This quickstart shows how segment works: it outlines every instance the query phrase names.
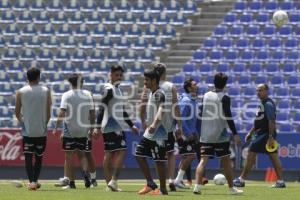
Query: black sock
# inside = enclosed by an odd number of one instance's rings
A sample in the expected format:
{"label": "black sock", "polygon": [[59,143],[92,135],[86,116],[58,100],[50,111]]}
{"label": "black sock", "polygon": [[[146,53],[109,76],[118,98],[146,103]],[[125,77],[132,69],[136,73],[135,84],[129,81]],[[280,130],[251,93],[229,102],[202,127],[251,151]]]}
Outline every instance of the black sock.
{"label": "black sock", "polygon": [[24,154],[25,158],[25,166],[28,178],[30,183],[34,181],[34,176],[33,178],[34,174],[33,171],[32,160],[33,154],[27,153]]}
{"label": "black sock", "polygon": [[38,179],[41,171],[42,163],[42,156],[35,155],[35,161],[34,170],[33,181],[36,182],[37,182]]}
{"label": "black sock", "polygon": [[157,188],[157,187],[156,183],[152,180],[148,180],[147,182],[147,186],[148,186],[153,189],[153,190]]}
{"label": "black sock", "polygon": [[188,181],[191,181],[192,180],[191,171],[191,165],[188,165],[190,166],[186,169],[185,174],[187,178]]}

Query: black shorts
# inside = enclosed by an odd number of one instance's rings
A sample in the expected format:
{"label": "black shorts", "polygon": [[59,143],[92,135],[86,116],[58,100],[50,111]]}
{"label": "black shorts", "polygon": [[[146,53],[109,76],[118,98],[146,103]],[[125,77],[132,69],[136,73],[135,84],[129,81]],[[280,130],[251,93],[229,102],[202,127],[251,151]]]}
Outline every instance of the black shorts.
{"label": "black shorts", "polygon": [[176,142],[178,143],[179,153],[181,155],[191,155],[196,154],[195,145],[196,142],[194,141],[189,141],[181,139],[180,139]]}
{"label": "black shorts", "polygon": [[111,132],[107,133],[103,133],[104,146],[104,150],[107,151],[114,151],[123,150],[127,149],[127,146],[125,134],[124,132],[120,132],[122,133],[120,135],[115,133],[116,132]]}
{"label": "black shorts", "polygon": [[[266,150],[266,145],[269,138],[269,134],[255,134],[252,138],[252,139],[249,146],[249,151],[251,151],[257,153],[264,153],[268,154],[271,153]],[[275,140],[276,138],[276,134],[273,136]],[[277,153],[277,149],[276,151],[272,152],[273,153]]]}
{"label": "black shorts", "polygon": [[218,158],[228,156],[231,154],[229,147],[230,147],[230,142],[225,142],[221,143],[200,143],[201,156],[207,156],[211,158],[218,157]]}
{"label": "black shorts", "polygon": [[167,160],[166,155],[166,150],[165,141],[162,141],[162,144],[159,144],[155,141],[150,140],[144,137],[142,139],[137,146],[135,152],[135,156],[140,157],[146,157],[151,158],[155,161],[165,161]]}
{"label": "black shorts", "polygon": [[45,150],[47,141],[47,137],[29,137],[23,136],[23,153],[28,153],[35,154],[39,156],[42,156]]}
{"label": "black shorts", "polygon": [[175,144],[175,137],[173,132],[169,132],[168,135],[168,140],[166,140],[166,152],[174,152],[175,150],[174,148]]}
{"label": "black shorts", "polygon": [[87,152],[91,152],[92,148],[92,143],[90,139],[86,137],[78,138],[73,138],[63,137],[63,142],[62,147],[64,151],[73,151],[77,150]]}

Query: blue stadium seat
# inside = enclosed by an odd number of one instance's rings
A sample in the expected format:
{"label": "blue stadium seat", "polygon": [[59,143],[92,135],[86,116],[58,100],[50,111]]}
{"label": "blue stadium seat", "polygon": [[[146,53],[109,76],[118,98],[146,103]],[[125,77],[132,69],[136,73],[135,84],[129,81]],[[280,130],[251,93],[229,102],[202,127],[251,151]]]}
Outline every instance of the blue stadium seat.
{"label": "blue stadium seat", "polygon": [[291,91],[291,96],[290,94],[291,98],[299,99],[300,97],[300,88],[292,88]]}
{"label": "blue stadium seat", "polygon": [[227,34],[231,37],[233,37],[233,38],[242,36],[244,32],[243,26],[237,25],[233,25],[231,28],[229,33]]}
{"label": "blue stadium seat", "polygon": [[291,100],[287,99],[285,99],[277,101],[277,106],[279,110],[283,110],[288,111],[292,108],[291,104]]}
{"label": "blue stadium seat", "polygon": [[[15,72],[11,73],[11,79],[15,82],[26,82],[27,80],[26,75],[22,72],[18,71],[20,72]],[[13,86],[10,86],[11,90],[13,91],[15,90],[11,87]]]}
{"label": "blue stadium seat", "polygon": [[28,24],[33,22],[33,18],[31,12],[29,11],[26,11],[22,12],[18,17],[18,21],[17,19],[18,24]]}
{"label": "blue stadium seat", "polygon": [[285,84],[285,80],[283,76],[281,75],[274,75],[271,79],[271,81],[270,81],[272,85],[272,86],[276,87],[279,86],[283,86]]}
{"label": "blue stadium seat", "polygon": [[158,38],[155,38],[151,44],[150,49],[153,50],[162,50],[166,48],[166,44],[164,40],[160,37],[156,37]]}
{"label": "blue stadium seat", "polygon": [[183,75],[178,74],[180,75],[174,75],[172,79],[172,83],[174,83],[176,85],[182,85],[185,80],[185,76]]}
{"label": "blue stadium seat", "polygon": [[300,14],[296,12],[294,13],[289,13],[289,24],[294,25],[295,25],[299,24],[300,20]]}
{"label": "blue stadium seat", "polygon": [[297,70],[295,63],[291,62],[288,62],[283,65],[282,73],[286,75],[293,75]]}
{"label": "blue stadium seat", "polygon": [[226,62],[227,63],[223,62],[222,62],[218,64],[217,63],[216,71],[219,72],[228,73],[230,71],[230,67],[228,63]]}
{"label": "blue stadium seat", "polygon": [[58,15],[55,15],[51,22],[53,24],[58,24],[58,25],[67,23],[68,21],[68,20],[67,16],[66,16],[64,11],[61,11],[56,14]]}
{"label": "blue stadium seat", "polygon": [[284,1],[282,3],[281,1],[279,8],[280,6],[281,11],[282,10],[288,11],[294,9],[294,7],[293,2],[288,1]]}
{"label": "blue stadium seat", "polygon": [[133,4],[132,5],[131,12],[136,13],[145,13],[145,9],[146,11],[148,6],[146,3],[148,3],[143,0],[137,0],[137,2]]}
{"label": "blue stadium seat", "polygon": [[249,38],[251,38],[256,37],[260,35],[260,27],[256,25],[249,25],[247,29],[247,32],[246,33]]}
{"label": "blue stadium seat", "polygon": [[241,75],[238,82],[239,84],[239,85],[243,86],[247,86],[247,85],[251,84],[251,75],[245,74],[243,75]]}
{"label": "blue stadium seat", "polygon": [[277,98],[289,98],[289,90],[285,87],[280,87],[276,89],[275,96]]}
{"label": "blue stadium seat", "polygon": [[247,8],[247,2],[243,1],[238,1],[235,3],[234,10],[239,13],[244,12]]}
{"label": "blue stadium seat", "polygon": [[13,63],[9,65],[8,71],[11,72],[19,72],[23,70],[24,68],[24,67],[20,61],[19,60],[15,60],[14,62],[13,60]]}
{"label": "blue stadium seat", "polygon": [[250,50],[246,50],[240,54],[240,60],[246,62],[252,62],[254,58],[254,51]]}
{"label": "blue stadium seat", "polygon": [[110,51],[106,59],[107,62],[113,62],[111,63],[119,62],[121,60],[121,56],[119,52],[116,50],[114,49]]}
{"label": "blue stadium seat", "polygon": [[274,25],[266,25],[263,30],[262,35],[265,37],[271,37],[275,35],[276,31],[276,29]]}
{"label": "blue stadium seat", "polygon": [[29,9],[29,5],[27,1],[25,0],[20,0],[16,2],[12,8],[13,11],[25,11]]}
{"label": "blue stadium seat", "polygon": [[300,99],[295,99],[293,103],[293,107],[292,105],[293,110],[297,111],[298,113],[300,110]]}
{"label": "blue stadium seat", "polygon": [[285,59],[285,55],[283,50],[282,52],[279,47],[279,50],[277,50],[273,52],[272,51],[271,58],[268,60],[271,61],[280,62]]}
{"label": "blue stadium seat", "polygon": [[213,67],[211,63],[201,63],[200,67],[199,68],[199,72],[202,74],[212,74],[214,71]]}
{"label": "blue stadium seat", "polygon": [[183,72],[186,74],[190,74],[196,71],[196,65],[194,63],[188,62],[187,63],[183,65]]}
{"label": "blue stadium seat", "polygon": [[268,83],[268,77],[266,75],[262,74],[257,76],[256,76],[255,80],[255,84],[258,84],[256,85],[261,84]]}
{"label": "blue stadium seat", "polygon": [[294,132],[293,127],[291,124],[287,123],[288,124],[280,124],[278,132],[279,131],[281,133],[290,133]]}
{"label": "blue stadium seat", "polygon": [[285,124],[289,123],[289,112],[283,111],[279,111],[281,112],[276,113],[276,119],[277,123],[281,124]]}
{"label": "blue stadium seat", "polygon": [[55,35],[55,30],[51,23],[48,24],[42,28],[40,32],[39,33],[40,36],[49,37],[53,35]]}
{"label": "blue stadium seat", "polygon": [[193,0],[187,0],[183,5],[183,13],[190,14],[196,13],[197,11],[197,6]]}
{"label": "blue stadium seat", "polygon": [[97,11],[97,5],[94,0],[87,0],[85,1],[87,2],[82,5],[80,10],[83,12],[87,13],[91,13]]}
{"label": "blue stadium seat", "polygon": [[99,50],[93,50],[93,51],[90,56],[89,61],[92,62],[100,62],[104,60],[105,58],[104,54]]}
{"label": "blue stadium seat", "polygon": [[144,37],[140,37],[134,42],[134,46],[133,44],[132,49],[136,50],[140,50],[144,49],[148,47],[148,42]]}
{"label": "blue stadium seat", "polygon": [[148,27],[147,27],[144,33],[144,37],[147,38],[154,38],[158,36],[159,35],[159,31],[157,27],[154,25],[152,24]]}
{"label": "blue stadium seat", "polygon": [[233,67],[232,72],[233,73],[236,75],[247,73],[247,71],[245,63],[239,63],[235,62]]}
{"label": "blue stadium seat", "polygon": [[123,37],[121,36],[125,35],[125,31],[124,27],[119,24],[117,24],[111,29],[110,33],[110,37]]}
{"label": "blue stadium seat", "polygon": [[48,24],[50,22],[50,18],[48,14],[48,12],[43,10],[44,11],[38,12],[38,13],[36,17],[34,19],[34,24]]}
{"label": "blue stadium seat", "polygon": [[292,119],[293,120],[293,124],[300,125],[300,113],[298,112],[296,112]]}
{"label": "blue stadium seat", "polygon": [[49,1],[49,3],[46,8],[47,11],[54,12],[58,12],[62,10],[63,10],[63,6],[60,0],[52,0],[54,1]]}
{"label": "blue stadium seat", "polygon": [[119,23],[122,25],[130,25],[135,24],[137,20],[136,19],[136,18],[133,14],[132,12],[127,12],[125,16],[120,19]]}
{"label": "blue stadium seat", "polygon": [[235,98],[231,100],[231,108],[236,111],[238,110],[242,110],[245,104],[244,99],[245,98],[237,99]]}
{"label": "blue stadium seat", "polygon": [[286,60],[292,62],[298,62],[300,58],[299,57],[299,52],[297,51],[289,51],[287,52],[286,53]]}
{"label": "blue stadium seat", "polygon": [[221,39],[218,43],[218,44],[220,48],[225,50],[230,49],[233,45],[233,40],[230,38],[225,37]]}
{"label": "blue stadium seat", "polygon": [[257,61],[266,62],[267,62],[267,61],[269,57],[268,51],[264,50],[261,50],[256,52],[256,56],[255,57]]}
{"label": "blue stadium seat", "polygon": [[3,37],[1,35],[0,38],[0,48],[4,48],[6,45],[6,43]]}
{"label": "blue stadium seat", "polygon": [[79,10],[80,10],[80,5],[78,1],[76,0],[70,0],[64,8],[63,6],[63,11],[66,12],[75,12]]}
{"label": "blue stadium seat", "polygon": [[162,11],[158,17],[156,17],[156,18],[153,23],[153,24],[158,25],[165,25],[169,23],[170,22],[170,18],[167,14],[167,13],[163,11],[163,13]]}
{"label": "blue stadium seat", "polygon": [[118,18],[115,14],[114,12],[109,12],[109,15],[106,16],[103,21],[103,24],[108,25],[113,25],[117,23],[119,19]]}
{"label": "blue stadium seat", "polygon": [[159,13],[163,11],[164,7],[163,3],[162,2],[158,0],[154,0],[150,5],[148,8],[149,8],[148,12],[153,13]]}
{"label": "blue stadium seat", "polygon": [[146,49],[139,58],[139,61],[142,63],[149,63],[153,62],[153,61],[155,58],[155,56],[151,50],[147,49]]}
{"label": "blue stadium seat", "polygon": [[277,49],[281,47],[281,39],[277,37],[273,37],[269,39],[268,43],[268,47],[271,49]]}
{"label": "blue stadium seat", "polygon": [[52,60],[48,62],[46,62],[46,63],[42,65],[43,69],[43,72],[51,72],[56,73],[58,70],[59,69],[57,64]]}
{"label": "blue stadium seat", "polygon": [[265,72],[269,75],[273,75],[280,72],[280,67],[278,62],[273,62],[271,63],[267,63],[265,68]]}
{"label": "blue stadium seat", "polygon": [[18,36],[11,38],[8,44],[6,45],[10,48],[19,48],[23,47],[24,43],[23,39],[19,36]]}
{"label": "blue stadium seat", "polygon": [[92,49],[96,47],[96,42],[91,36],[87,36],[87,38],[86,36],[80,44],[79,43],[79,48],[86,49]]}
{"label": "blue stadium seat", "polygon": [[13,12],[9,10],[9,11],[2,12],[1,18],[0,19],[0,23],[7,24],[11,24],[15,22],[16,20],[16,18]]}
{"label": "blue stadium seat", "polygon": [[71,28],[68,24],[65,24],[61,27],[60,27],[56,34],[58,36],[63,37],[67,37],[72,35],[73,33],[72,29]]}
{"label": "blue stadium seat", "polygon": [[259,50],[265,47],[266,46],[265,41],[263,38],[258,37],[256,38],[252,41],[251,47],[252,45],[252,49]]}
{"label": "blue stadium seat", "polygon": [[112,48],[114,44],[113,45],[113,41],[110,39],[111,38],[107,36],[105,37],[100,41],[100,46],[99,44],[98,48],[103,50],[104,49],[108,49]]}
{"label": "blue stadium seat", "polygon": [[248,86],[246,87],[245,87],[243,92],[243,96],[247,98],[255,98],[256,96],[256,88],[252,86]]}
{"label": "blue stadium seat", "polygon": [[140,25],[148,25],[152,23],[153,23],[153,18],[148,12],[144,12],[144,14],[138,19],[136,23]]}
{"label": "blue stadium seat", "polygon": [[254,14],[245,12],[241,14],[239,18],[239,24],[246,25],[250,25],[248,24],[252,23],[253,19],[253,15]]}
{"label": "blue stadium seat", "polygon": [[170,1],[169,1],[165,7],[166,7],[166,12],[169,13],[175,14],[179,12],[180,12],[181,7],[182,7],[178,1],[176,0],[172,0]]}
{"label": "blue stadium seat", "polygon": [[46,8],[45,3],[44,5],[43,0],[37,0],[33,2],[32,3],[30,7],[30,10],[33,11],[40,12],[45,10]]}
{"label": "blue stadium seat", "polygon": [[127,0],[122,0],[118,3],[117,3],[115,11],[117,13],[126,13],[130,12],[131,6],[128,2]]}
{"label": "blue stadium seat", "polygon": [[87,60],[87,56],[85,52],[81,49],[77,50],[73,53],[73,54],[71,58],[72,61],[75,62],[82,62],[86,60]]}
{"label": "blue stadium seat", "polygon": [[36,56],[33,50],[29,49],[25,49],[21,55],[19,59],[22,61],[30,61],[35,60]]}
{"label": "blue stadium seat", "polygon": [[267,13],[261,12],[257,14],[254,22],[255,24],[262,25],[268,24],[270,20],[269,14]]}
{"label": "blue stadium seat", "polygon": [[240,97],[241,93],[241,88],[239,87],[231,87],[229,88],[228,89],[228,95],[231,97],[235,97],[233,98]]}
{"label": "blue stadium seat", "polygon": [[39,56],[37,56],[37,61],[51,61],[53,58],[53,53],[48,49],[44,49],[40,51]]}
{"label": "blue stadium seat", "polygon": [[260,63],[250,63],[249,69],[249,73],[250,71],[251,75],[255,75],[259,74],[263,71],[262,64]]}
{"label": "blue stadium seat", "polygon": [[11,25],[7,26],[5,30],[4,30],[2,34],[5,36],[16,36],[20,34],[19,28],[18,28],[17,24],[9,24]]}
{"label": "blue stadium seat", "polygon": [[287,37],[292,35],[293,31],[293,30],[292,26],[288,25],[286,25],[282,27],[279,29],[279,36],[282,37]]}
{"label": "blue stadium seat", "polygon": [[106,36],[107,34],[108,36],[108,32],[106,27],[101,23],[99,24],[98,25],[91,34],[92,37],[98,38],[98,37],[102,38]]}
{"label": "blue stadium seat", "polygon": [[228,13],[224,16],[224,21],[223,23],[227,25],[234,25],[232,24],[236,23],[237,19],[237,14],[235,13],[230,12]]}
{"label": "blue stadium seat", "polygon": [[240,50],[243,50],[248,48],[250,43],[248,38],[240,37],[242,38],[238,38],[234,41],[236,41],[235,47]]}
{"label": "blue stadium seat", "polygon": [[101,1],[101,4],[100,2],[99,7],[97,7],[98,12],[103,13],[110,13],[113,9],[113,5],[110,0],[103,0],[105,1]]}
{"label": "blue stadium seat", "polygon": [[90,31],[87,26],[86,24],[81,24],[76,30],[73,35],[77,37],[87,37],[89,35]]}
{"label": "blue stadium seat", "polygon": [[263,6],[263,2],[261,1],[252,1],[251,3],[250,1],[248,7],[251,11],[256,12],[257,12],[261,10]]}
{"label": "blue stadium seat", "polygon": [[205,84],[210,87],[214,86],[214,75],[212,74],[210,74],[206,77]]}
{"label": "blue stadium seat", "polygon": [[42,44],[41,40],[40,40],[39,36],[35,35],[35,36],[30,37],[26,44],[24,45],[28,48],[41,48]]}
{"label": "blue stadium seat", "polygon": [[[300,79],[298,75],[294,74],[289,74],[291,75],[288,75],[287,83],[289,87],[299,87],[300,85]],[[295,73],[294,71],[293,73]]]}
{"label": "blue stadium seat", "polygon": [[66,61],[70,60],[70,55],[67,50],[63,49],[62,49],[58,51],[54,59],[56,61]]}
{"label": "blue stadium seat", "polygon": [[[0,83],[3,82],[9,82],[10,81],[10,77],[7,75],[9,74],[4,71],[5,67],[6,66],[1,66],[0,77]],[[1,95],[0,97],[1,99]]]}
{"label": "blue stadium seat", "polygon": [[207,37],[203,43],[203,48],[206,49],[206,50],[215,48],[217,46],[217,42],[216,38],[208,37],[208,39]]}
{"label": "blue stadium seat", "polygon": [[[88,13],[88,17],[86,19],[85,23],[89,25],[93,25],[98,24],[102,22],[102,18],[97,11],[92,11],[94,12]],[[97,7],[93,8],[96,9],[96,8]],[[84,12],[83,9],[82,12]]]}
{"label": "blue stadium seat", "polygon": [[69,49],[71,49],[76,48],[78,43],[74,36],[69,36],[71,37],[67,37],[67,39],[63,42],[61,46],[64,48]]}
{"label": "blue stadium seat", "polygon": [[2,56],[2,60],[5,61],[12,61],[17,60],[19,56],[17,52],[13,49],[8,49]]}
{"label": "blue stadium seat", "polygon": [[59,47],[61,43],[60,42],[60,41],[57,37],[52,35],[49,39],[44,42],[43,45],[45,48],[50,48],[54,49]]}
{"label": "blue stadium seat", "polygon": [[227,31],[227,27],[222,25],[218,25],[214,30],[213,35],[215,37],[224,37],[226,35]]}
{"label": "blue stadium seat", "polygon": [[142,36],[142,31],[140,27],[136,24],[133,24],[133,25],[129,27],[127,32],[126,37],[131,38],[141,38]]}
{"label": "blue stadium seat", "polygon": [[124,54],[122,59],[124,63],[134,63],[138,58],[137,54],[136,54],[135,50],[131,49],[127,50],[129,51],[125,51],[127,52]]}
{"label": "blue stadium seat", "polygon": [[10,1],[8,0],[2,0],[4,1],[0,1],[0,11],[4,11],[11,10],[11,8],[12,6]]}
{"label": "blue stadium seat", "polygon": [[221,51],[217,49],[214,49],[210,52],[209,57],[211,62],[218,62],[222,60],[223,59],[223,55],[222,51]]}
{"label": "blue stadium seat", "polygon": [[77,11],[71,16],[73,17],[69,18],[68,23],[72,25],[80,25],[84,23],[85,21],[83,14],[79,11]]}
{"label": "blue stadium seat", "polygon": [[167,25],[163,28],[161,37],[164,38],[174,39],[176,36],[176,31],[172,26],[168,24],[169,25]]}
{"label": "blue stadium seat", "polygon": [[292,50],[296,48],[297,48],[298,44],[298,40],[292,37],[288,37],[284,43],[284,48],[287,50]]}
{"label": "blue stadium seat", "polygon": [[[1,119],[0,117],[1,121],[5,119],[9,119],[13,117],[13,114],[8,107],[0,107],[0,113]],[[0,89],[2,85],[1,83],[0,87]]]}
{"label": "blue stadium seat", "polygon": [[272,13],[279,8],[278,3],[277,5],[277,1],[268,1],[270,2],[265,2],[264,7],[267,12]]}
{"label": "blue stadium seat", "polygon": [[225,59],[229,62],[234,62],[238,59],[239,55],[238,51],[237,51],[233,49],[228,51],[227,50],[225,57]]}

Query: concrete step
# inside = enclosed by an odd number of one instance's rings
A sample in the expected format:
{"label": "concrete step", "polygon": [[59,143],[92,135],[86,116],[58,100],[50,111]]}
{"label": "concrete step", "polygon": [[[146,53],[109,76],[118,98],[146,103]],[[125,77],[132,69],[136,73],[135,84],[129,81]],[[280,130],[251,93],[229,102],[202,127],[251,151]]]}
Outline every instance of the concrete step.
{"label": "concrete step", "polygon": [[176,50],[172,50],[169,54],[169,56],[192,56],[194,52],[194,50],[177,50],[176,47],[174,49]]}
{"label": "concrete step", "polygon": [[203,37],[187,37],[181,38],[183,39],[179,42],[181,43],[192,44],[196,44],[200,45],[203,41],[204,39],[211,35],[212,34],[207,34],[207,36]]}
{"label": "concrete step", "polygon": [[224,12],[202,12],[201,15],[201,17],[206,18],[218,18],[222,19],[224,16],[225,15]]}
{"label": "concrete step", "polygon": [[216,26],[217,25],[192,25],[190,29],[190,31],[208,31],[210,30],[212,32]]}
{"label": "concrete step", "polygon": [[202,30],[204,31],[191,31],[185,36],[181,37],[183,38],[186,39],[184,38],[195,37],[206,37],[210,35],[211,35],[212,31],[206,31]]}
{"label": "concrete step", "polygon": [[194,19],[194,24],[197,25],[215,25],[219,24],[223,21],[223,17],[222,19],[209,19],[203,18],[199,18],[195,20]]}
{"label": "concrete step", "polygon": [[176,49],[179,50],[197,50],[200,46],[200,44],[204,41],[199,40],[198,39],[199,43],[181,43],[177,44]]}
{"label": "concrete step", "polygon": [[177,63],[177,62],[180,63],[184,63],[190,59],[192,57],[190,56],[170,56],[165,60],[170,61]]}

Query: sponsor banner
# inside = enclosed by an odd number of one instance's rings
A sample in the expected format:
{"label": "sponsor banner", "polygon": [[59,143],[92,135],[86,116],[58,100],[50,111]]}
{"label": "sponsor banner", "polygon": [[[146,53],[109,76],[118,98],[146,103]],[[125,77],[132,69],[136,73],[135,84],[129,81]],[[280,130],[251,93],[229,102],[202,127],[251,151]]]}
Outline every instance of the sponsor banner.
{"label": "sponsor banner", "polygon": [[[0,129],[0,166],[20,166],[24,165],[24,159],[22,145],[22,137],[20,133],[20,129]],[[48,133],[46,150],[44,154],[43,161],[43,166],[64,166],[64,153],[62,150],[62,145],[60,139],[51,134],[51,130],[49,130]],[[97,166],[102,166],[104,152],[103,154],[103,146],[102,137],[97,140],[93,140],[93,155],[96,162]]]}

